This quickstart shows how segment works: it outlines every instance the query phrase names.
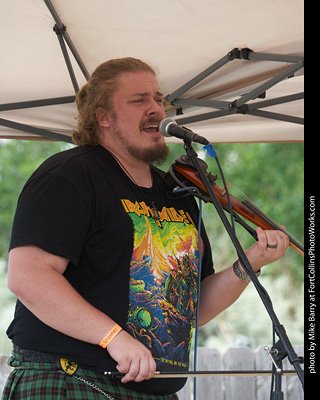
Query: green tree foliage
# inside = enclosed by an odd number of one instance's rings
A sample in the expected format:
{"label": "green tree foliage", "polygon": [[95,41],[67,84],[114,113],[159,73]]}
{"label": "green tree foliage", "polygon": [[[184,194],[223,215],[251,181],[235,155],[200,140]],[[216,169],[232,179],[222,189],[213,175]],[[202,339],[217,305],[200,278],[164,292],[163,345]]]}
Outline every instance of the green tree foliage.
{"label": "green tree foliage", "polygon": [[7,253],[11,230],[12,221],[14,214],[18,197],[26,181],[36,168],[48,157],[66,148],[65,144],[44,141],[40,142],[9,140],[0,140],[0,258],[7,259]]}

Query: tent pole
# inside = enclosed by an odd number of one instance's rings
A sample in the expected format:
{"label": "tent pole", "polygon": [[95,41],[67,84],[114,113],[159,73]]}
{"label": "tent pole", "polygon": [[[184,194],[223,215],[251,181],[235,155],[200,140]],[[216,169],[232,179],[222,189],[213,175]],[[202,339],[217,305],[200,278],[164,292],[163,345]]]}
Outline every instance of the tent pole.
{"label": "tent pole", "polygon": [[[277,104],[298,100],[303,98],[303,93],[298,93],[291,95],[268,100],[248,105],[247,102],[255,99],[272,87],[278,83],[292,76],[298,71],[304,67],[304,60],[299,57],[273,54],[254,53],[251,49],[234,49],[216,63],[195,77],[171,94],[167,96],[167,100],[173,105],[182,105],[215,108],[219,109],[219,111],[205,113],[194,116],[179,118],[176,122],[180,125],[197,122],[229,115],[237,113],[246,114],[300,124],[304,124],[304,119],[287,115],[258,110],[258,108],[266,107]],[[230,103],[224,101],[195,99],[182,99],[178,97],[229,61],[237,58],[243,58],[247,60],[251,59],[272,61],[289,62],[296,62],[288,68],[236,100]]]}
{"label": "tent pole", "polygon": [[[83,74],[87,81],[89,79],[90,75],[78,52],[66,30],[63,34],[64,38],[66,42],[81,70]],[[43,0],[45,3],[57,25],[59,29],[63,29],[64,25],[61,20],[53,6],[50,0]]]}
{"label": "tent pole", "polygon": [[252,51],[248,53],[248,59],[251,60],[273,61],[279,62],[292,63],[296,63],[300,61],[302,57],[297,56],[293,56],[280,54],[257,53],[257,52]]}
{"label": "tent pole", "polygon": [[247,111],[246,114],[260,117],[289,122],[297,124],[304,125],[304,119],[302,118],[276,113],[265,111],[259,110],[256,110],[252,111]]}
{"label": "tent pole", "polygon": [[75,93],[79,93],[79,88],[74,71],[71,64],[70,58],[67,51],[63,38],[64,33],[66,29],[66,27],[60,28],[56,24],[53,29],[57,35],[59,42],[68,70],[74,89]]}
{"label": "tent pole", "polygon": [[[283,80],[289,77],[299,70],[303,68],[304,64],[304,60],[297,56],[275,54],[257,53],[247,48],[241,49],[235,48],[228,52],[227,55],[222,58],[176,90],[167,96],[167,101],[173,105],[192,105],[192,100],[188,99],[180,99],[179,97],[207,77],[222,67],[227,63],[235,59],[255,60],[274,61],[291,63],[295,63],[284,71],[269,80],[255,89],[243,96],[239,99],[232,103],[232,106],[228,105],[230,108],[234,107],[238,108],[245,104],[249,100],[254,99],[271,87]],[[219,102],[215,100],[211,100],[210,103],[206,102],[201,105],[199,99],[196,105],[205,107],[207,106],[222,109],[226,109],[226,102]]]}
{"label": "tent pole", "polygon": [[184,93],[204,79],[223,66],[230,61],[230,56],[226,55],[201,73],[196,76],[171,94],[167,95],[167,100],[171,103],[177,98]]}
{"label": "tent pole", "polygon": [[222,67],[227,63],[235,59],[254,60],[274,61],[281,62],[293,63],[297,63],[301,61],[301,57],[295,56],[277,54],[257,53],[247,48],[241,49],[235,48],[228,52],[226,56],[223,57],[218,61],[186,83],[178,89],[171,94],[167,95],[167,99],[171,104],[175,100],[181,95],[190,89],[204,79]]}
{"label": "tent pole", "polygon": [[283,80],[293,75],[297,71],[303,68],[304,64],[303,60],[300,60],[300,61],[290,67],[281,73],[277,75],[258,87],[240,98],[233,103],[235,107],[239,107],[245,104],[249,100],[256,98],[264,92]]}
{"label": "tent pole", "polygon": [[249,105],[249,110],[254,110],[262,108],[285,103],[298,100],[302,100],[304,98],[304,94],[305,93],[302,92],[290,95],[289,95],[267,100],[260,101]]}
{"label": "tent pole", "polygon": [[193,123],[207,120],[221,117],[228,116],[231,114],[229,110],[218,110],[220,111],[215,111],[196,115],[192,116],[184,117],[177,119],[174,121],[179,125],[184,125],[189,123]]}
{"label": "tent pole", "polygon": [[[177,98],[173,103],[173,105],[189,106],[209,108],[224,109],[229,109],[230,106],[230,102],[213,100],[189,99],[185,99]],[[292,101],[299,100],[304,98],[304,92],[295,94],[292,95],[284,96],[273,99],[263,101],[253,104],[251,109],[253,110],[258,108],[267,107]]]}
{"label": "tent pole", "polygon": [[52,131],[50,131],[46,129],[38,128],[24,124],[0,118],[0,125],[13,129],[33,134],[39,136],[51,139],[51,140],[67,142],[72,144],[73,142],[71,137],[66,135],[59,134]]}
{"label": "tent pole", "polygon": [[214,100],[209,100],[195,99],[189,98],[191,99],[186,99],[178,98],[172,102],[173,105],[186,106],[205,107],[209,108],[224,109],[229,109],[230,102]]}
{"label": "tent pole", "polygon": [[73,103],[75,100],[75,96],[73,95],[74,96],[69,96],[54,98],[43,99],[18,102],[14,103],[0,104],[0,111],[7,111],[12,110],[23,109],[39,107],[56,105]]}

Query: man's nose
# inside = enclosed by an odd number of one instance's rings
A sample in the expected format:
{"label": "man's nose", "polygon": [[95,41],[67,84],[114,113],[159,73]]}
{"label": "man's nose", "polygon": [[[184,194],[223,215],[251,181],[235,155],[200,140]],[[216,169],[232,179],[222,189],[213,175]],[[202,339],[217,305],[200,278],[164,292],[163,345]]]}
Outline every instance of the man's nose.
{"label": "man's nose", "polygon": [[152,115],[156,114],[160,112],[163,112],[164,114],[164,110],[162,101],[155,99],[151,99],[148,105],[147,113],[148,115]]}

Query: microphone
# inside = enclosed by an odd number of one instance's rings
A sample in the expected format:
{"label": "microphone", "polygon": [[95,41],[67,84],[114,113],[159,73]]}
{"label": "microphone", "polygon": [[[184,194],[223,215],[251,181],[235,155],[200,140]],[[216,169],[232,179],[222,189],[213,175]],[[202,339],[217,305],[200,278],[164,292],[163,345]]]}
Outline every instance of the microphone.
{"label": "microphone", "polygon": [[162,135],[166,137],[172,137],[170,136],[177,137],[177,138],[191,140],[189,141],[200,143],[205,145],[209,144],[209,141],[205,138],[184,127],[178,125],[175,120],[170,118],[166,118],[161,121],[159,125],[159,130]]}

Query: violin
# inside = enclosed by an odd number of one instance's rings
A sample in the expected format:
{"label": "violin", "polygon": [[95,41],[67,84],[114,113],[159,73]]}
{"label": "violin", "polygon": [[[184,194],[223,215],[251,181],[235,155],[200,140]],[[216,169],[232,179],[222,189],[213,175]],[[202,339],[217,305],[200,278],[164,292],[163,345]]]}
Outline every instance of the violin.
{"label": "violin", "polygon": [[[232,184],[227,183],[227,190],[217,184],[222,180],[218,176],[206,171],[208,166],[204,161],[199,159],[201,165],[205,172],[215,194],[223,209],[230,213],[231,209],[236,221],[242,225],[257,239],[256,235],[254,230],[242,220],[239,215],[255,225],[265,230],[280,230],[288,236],[289,240],[289,246],[304,257],[304,246],[296,239],[261,210],[248,198],[232,185],[235,190],[242,196],[242,200],[240,200],[228,192]],[[201,195],[193,194],[207,202],[211,200],[203,183],[188,156],[181,156],[172,164],[168,172],[167,176],[181,187],[189,187],[190,183],[200,190]]]}

